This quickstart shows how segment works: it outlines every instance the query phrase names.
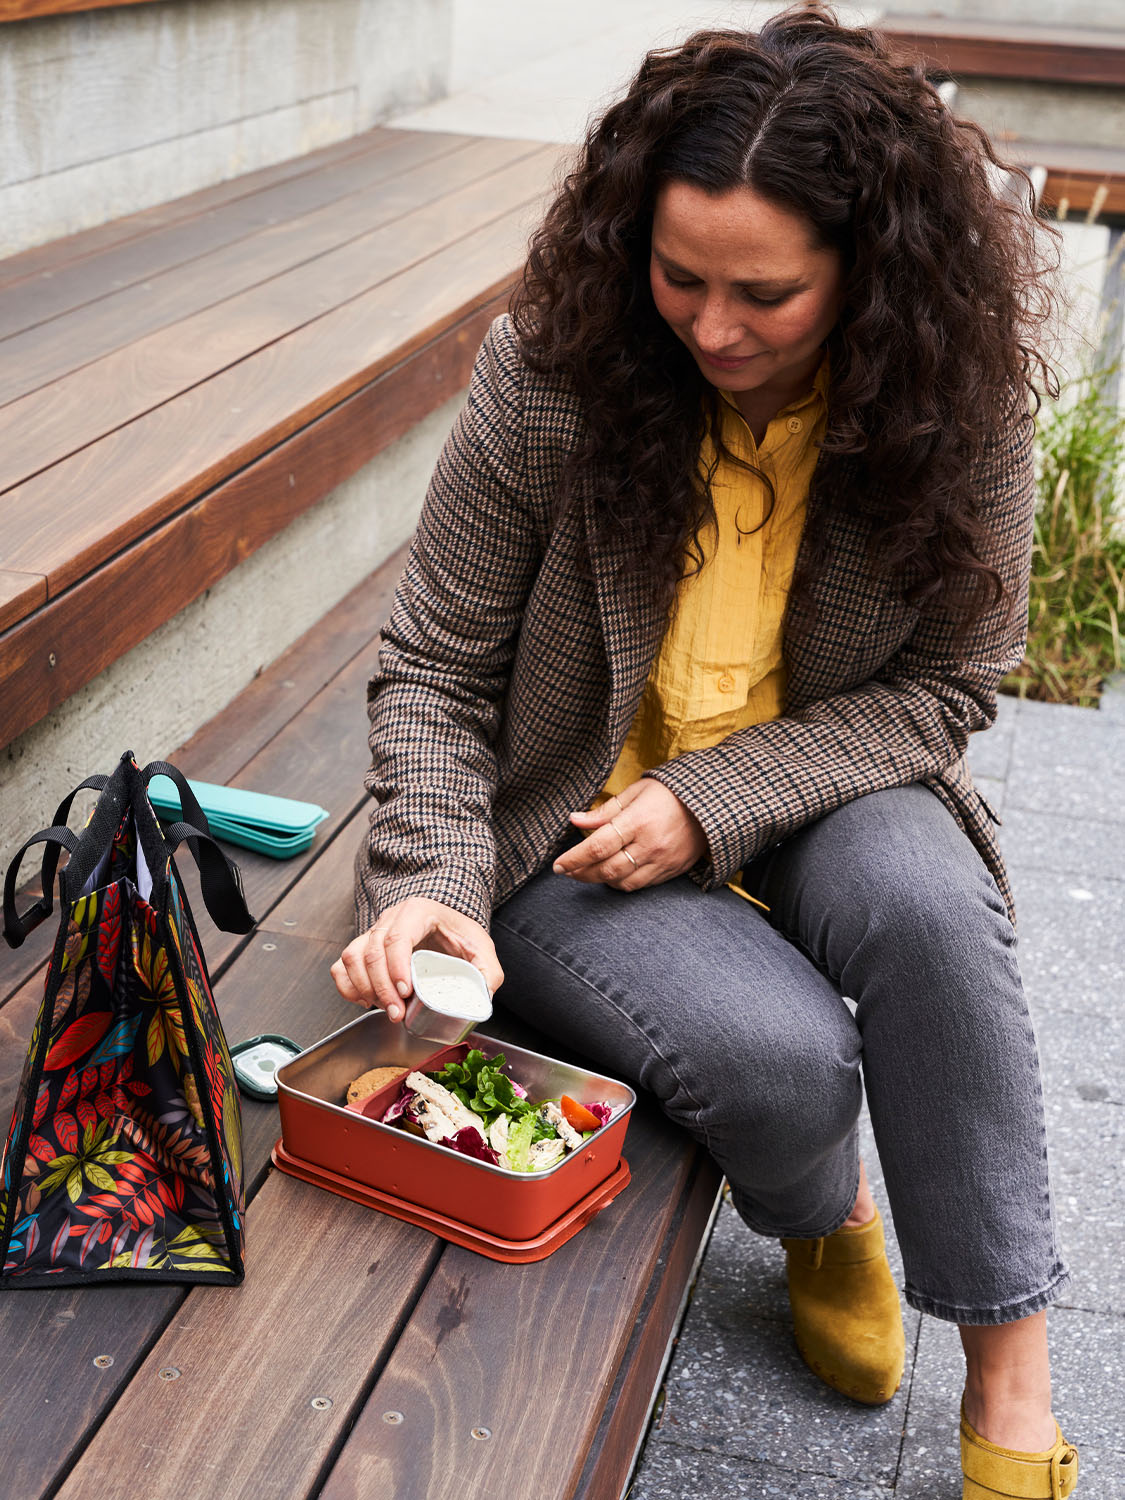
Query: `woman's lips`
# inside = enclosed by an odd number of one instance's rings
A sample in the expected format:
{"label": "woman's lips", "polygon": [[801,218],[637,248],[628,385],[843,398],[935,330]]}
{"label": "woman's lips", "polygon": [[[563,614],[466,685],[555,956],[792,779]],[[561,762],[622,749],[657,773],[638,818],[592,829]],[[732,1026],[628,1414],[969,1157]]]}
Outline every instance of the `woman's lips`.
{"label": "woman's lips", "polygon": [[714,368],[726,371],[736,370],[749,363],[757,355],[751,355],[738,358],[722,358],[711,355],[700,349],[699,354],[704,363]]}

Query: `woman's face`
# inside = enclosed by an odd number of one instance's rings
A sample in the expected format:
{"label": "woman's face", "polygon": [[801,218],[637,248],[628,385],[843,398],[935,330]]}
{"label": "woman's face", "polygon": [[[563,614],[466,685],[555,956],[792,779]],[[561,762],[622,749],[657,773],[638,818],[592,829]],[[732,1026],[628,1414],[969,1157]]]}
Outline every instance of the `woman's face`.
{"label": "woman's face", "polygon": [[778,397],[780,404],[804,392],[820,363],[822,345],[838,319],[843,294],[843,269],[838,251],[817,246],[811,225],[803,216],[779,207],[746,186],[715,195],[686,182],[674,181],[661,187],[655,205],[650,271],[651,287],[658,311],[692,354],[709,382],[733,395],[756,393],[762,398]]}

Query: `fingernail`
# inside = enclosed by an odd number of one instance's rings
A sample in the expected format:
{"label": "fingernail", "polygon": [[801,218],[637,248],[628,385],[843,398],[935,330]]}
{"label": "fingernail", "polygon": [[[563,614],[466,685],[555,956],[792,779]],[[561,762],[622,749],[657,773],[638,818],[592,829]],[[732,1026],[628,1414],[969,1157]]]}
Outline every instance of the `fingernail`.
{"label": "fingernail", "polygon": [[390,1005],[387,1010],[387,1015],[392,1021],[396,1021],[400,1019],[403,1013],[402,1007],[395,1005]]}
{"label": "fingernail", "polygon": [[560,862],[556,861],[552,866],[553,873],[562,873],[563,868]]}
{"label": "fingernail", "polygon": [[399,980],[396,985],[399,994],[404,998],[410,993],[410,985],[404,980]]}

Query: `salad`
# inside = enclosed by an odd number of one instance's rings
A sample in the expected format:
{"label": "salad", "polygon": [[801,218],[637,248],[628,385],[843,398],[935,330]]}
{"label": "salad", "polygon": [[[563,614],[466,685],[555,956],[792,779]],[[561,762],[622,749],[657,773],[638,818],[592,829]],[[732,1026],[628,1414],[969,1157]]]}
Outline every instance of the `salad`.
{"label": "salad", "polygon": [[489,1059],[478,1049],[472,1049],[462,1061],[450,1062],[437,1073],[409,1072],[398,1095],[381,1116],[382,1122],[425,1136],[430,1141],[492,1165],[518,1172],[543,1171],[557,1164],[611,1118],[612,1107],[599,1101],[586,1106],[564,1095],[558,1100],[530,1102],[525,1089],[502,1072],[505,1058],[501,1052]]}

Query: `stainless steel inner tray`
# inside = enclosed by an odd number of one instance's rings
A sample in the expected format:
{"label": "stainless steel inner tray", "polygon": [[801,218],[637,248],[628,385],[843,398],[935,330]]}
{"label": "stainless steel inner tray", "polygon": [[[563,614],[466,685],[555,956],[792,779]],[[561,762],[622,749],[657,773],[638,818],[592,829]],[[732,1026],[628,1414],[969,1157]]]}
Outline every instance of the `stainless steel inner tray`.
{"label": "stainless steel inner tray", "polygon": [[[418,1067],[444,1048],[431,1041],[411,1035],[402,1025],[389,1022],[381,1010],[372,1010],[310,1047],[277,1071],[279,1091],[356,1118],[343,1102],[349,1083],[368,1069],[379,1066]],[[480,1049],[488,1056],[504,1053],[507,1073],[524,1087],[533,1100],[557,1098],[565,1093],[581,1102],[600,1100],[612,1106],[615,1117],[630,1110],[637,1099],[633,1089],[623,1082],[472,1031],[464,1042]]]}

